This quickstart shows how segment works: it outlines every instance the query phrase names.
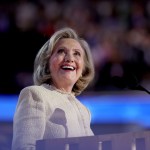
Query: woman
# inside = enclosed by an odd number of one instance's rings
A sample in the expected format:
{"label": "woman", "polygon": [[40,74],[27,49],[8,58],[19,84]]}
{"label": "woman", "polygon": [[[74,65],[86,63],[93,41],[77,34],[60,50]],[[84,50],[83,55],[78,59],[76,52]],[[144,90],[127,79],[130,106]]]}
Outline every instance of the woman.
{"label": "woman", "polygon": [[88,110],[75,96],[79,95],[88,85],[93,78],[94,74],[94,70],[93,63],[89,47],[87,43],[82,39],[80,39],[74,30],[70,28],[64,28],[60,30],[55,32],[52,36],[43,46],[39,51],[35,59],[34,66],[34,72],[33,77],[35,85],[26,87],[20,92],[19,98],[14,118],[13,129],[13,137],[12,150],[29,149],[35,150],[36,141],[41,139],[60,138],[70,137],[89,136],[94,135],[90,127],[90,113]]}

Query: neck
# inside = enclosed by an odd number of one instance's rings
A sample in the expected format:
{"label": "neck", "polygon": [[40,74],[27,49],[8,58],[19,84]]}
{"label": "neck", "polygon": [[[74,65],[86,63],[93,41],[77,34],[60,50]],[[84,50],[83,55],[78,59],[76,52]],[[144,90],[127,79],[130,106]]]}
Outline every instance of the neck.
{"label": "neck", "polygon": [[59,85],[59,86],[56,84],[52,84],[52,86],[53,86],[57,89],[67,93],[72,93],[72,90],[73,86],[69,86],[65,85],[66,86],[62,85]]}

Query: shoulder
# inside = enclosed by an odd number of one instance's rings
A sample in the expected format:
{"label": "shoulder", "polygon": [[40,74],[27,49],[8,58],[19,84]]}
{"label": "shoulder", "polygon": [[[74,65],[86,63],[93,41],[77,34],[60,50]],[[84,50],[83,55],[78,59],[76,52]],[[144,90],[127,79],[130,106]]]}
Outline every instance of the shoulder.
{"label": "shoulder", "polygon": [[45,87],[46,86],[40,85],[30,85],[32,86],[28,86],[24,88],[20,91],[19,98],[19,99],[23,99],[25,97],[31,98],[31,97],[36,100],[38,101],[38,99],[39,101],[41,96],[42,98],[45,94],[45,92],[52,92]]}
{"label": "shoulder", "polygon": [[24,88],[20,91],[20,94],[26,92],[38,93],[45,92],[43,91],[47,92],[48,90],[48,92],[52,91],[52,90],[48,88],[47,84],[43,84],[41,85],[34,85],[28,86]]}
{"label": "shoulder", "polygon": [[39,90],[42,90],[43,87],[38,85],[30,85],[32,86],[28,86],[24,88],[20,91],[20,94],[26,92],[35,92]]}

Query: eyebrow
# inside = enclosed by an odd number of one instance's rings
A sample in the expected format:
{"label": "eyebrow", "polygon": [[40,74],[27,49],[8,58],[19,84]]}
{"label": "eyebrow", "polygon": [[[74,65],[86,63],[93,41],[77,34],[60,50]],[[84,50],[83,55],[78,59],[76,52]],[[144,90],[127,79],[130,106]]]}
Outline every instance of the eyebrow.
{"label": "eyebrow", "polygon": [[[59,48],[66,49],[68,50],[68,48],[64,46],[59,46],[55,49],[61,49]],[[83,52],[81,51],[85,52],[84,51],[83,49],[79,49],[76,48],[72,50],[74,51],[78,51]]]}
{"label": "eyebrow", "polygon": [[73,51],[83,51],[80,49],[73,49]]}

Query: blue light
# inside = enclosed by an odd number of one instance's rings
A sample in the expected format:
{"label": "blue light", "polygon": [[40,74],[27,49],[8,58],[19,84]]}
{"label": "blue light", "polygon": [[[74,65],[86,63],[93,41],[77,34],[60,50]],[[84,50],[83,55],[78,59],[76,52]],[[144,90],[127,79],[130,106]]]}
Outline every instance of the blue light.
{"label": "blue light", "polygon": [[[91,112],[92,120],[91,124],[110,123],[136,123],[141,125],[145,127],[150,127],[150,99],[149,95],[127,95],[123,94],[125,95],[107,95],[89,96],[83,95],[85,96],[80,96],[78,97],[82,103],[86,105]],[[9,121],[9,122],[13,121],[13,118],[18,98],[18,95],[0,95],[0,121]]]}
{"label": "blue light", "polygon": [[17,102],[18,96],[16,95],[0,95],[0,121],[13,121],[13,118]]}
{"label": "blue light", "polygon": [[145,96],[139,95],[141,96],[129,95],[113,95],[109,96],[107,95],[104,95],[100,96],[83,96],[78,98],[88,107],[91,112],[92,118],[92,124],[107,123],[135,123],[140,124],[143,126],[149,126],[150,128],[150,100],[149,102],[150,98],[149,95]]}

